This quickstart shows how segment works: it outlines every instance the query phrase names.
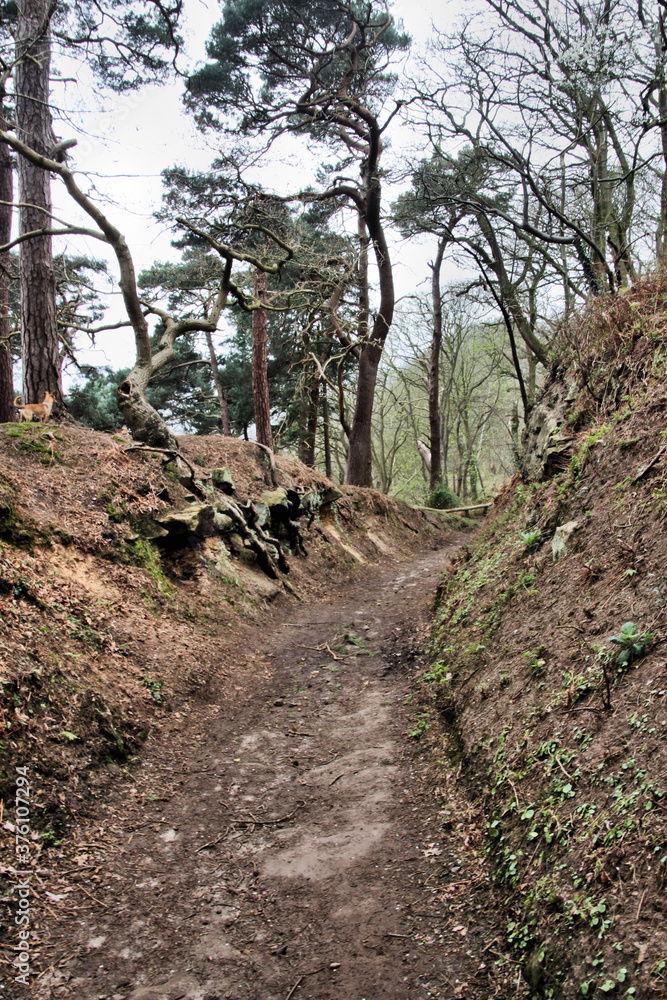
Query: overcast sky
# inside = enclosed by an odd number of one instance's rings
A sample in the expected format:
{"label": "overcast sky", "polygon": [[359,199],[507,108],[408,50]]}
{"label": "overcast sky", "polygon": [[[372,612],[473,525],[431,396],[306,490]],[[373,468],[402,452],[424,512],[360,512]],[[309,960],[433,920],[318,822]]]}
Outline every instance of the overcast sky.
{"label": "overcast sky", "polygon": [[[171,233],[153,219],[161,198],[161,170],[174,165],[205,169],[215,154],[181,109],[182,82],[167,86],[152,86],[122,97],[98,93],[84,66],[76,66],[64,86],[63,111],[54,124],[59,138],[78,137],[78,146],[72,151],[70,166],[85,173],[102,198],[109,218],[126,235],[138,272],[156,259],[177,259],[178,253],[170,247]],[[450,28],[466,0],[396,0],[390,9],[414,38],[414,49],[421,50],[429,37],[432,19],[440,28]],[[412,294],[419,283],[428,278],[427,261],[433,258],[433,248],[427,245],[416,247],[395,242],[392,249],[398,296]],[[205,57],[205,44],[211,26],[219,17],[219,4],[193,0],[185,0],[187,21],[185,27],[188,68]],[[131,364],[135,353],[130,332],[114,331],[98,336],[96,349],[83,351],[82,358],[87,364],[121,366]],[[108,256],[102,243],[71,236],[66,243],[68,253],[85,252],[97,257]],[[53,183],[55,211],[72,220],[78,218],[57,180]],[[413,147],[412,138],[404,133],[393,140],[396,147]],[[385,192],[385,207],[398,191]],[[110,259],[110,271],[116,281],[115,260]],[[271,166],[272,176],[280,172],[280,166]],[[292,159],[291,170],[302,165]]]}

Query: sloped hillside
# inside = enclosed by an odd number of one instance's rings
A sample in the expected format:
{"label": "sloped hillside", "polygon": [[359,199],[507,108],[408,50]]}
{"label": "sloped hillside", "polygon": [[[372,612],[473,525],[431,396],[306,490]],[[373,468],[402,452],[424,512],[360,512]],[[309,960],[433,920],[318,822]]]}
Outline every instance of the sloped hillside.
{"label": "sloped hillside", "polygon": [[496,500],[495,508],[475,542],[464,548],[444,572],[435,605],[430,668],[421,682],[424,742],[446,736],[451,758],[479,813],[470,836],[476,854],[486,855],[506,908],[506,945],[535,997],[667,996],[667,945],[665,879],[667,872],[667,533],[667,280],[650,280],[593,308],[562,334],[559,358],[523,438],[523,480],[517,475]]}
{"label": "sloped hillside", "polygon": [[14,766],[29,764],[39,794],[31,812],[36,853],[58,843],[76,816],[85,811],[116,769],[127,765],[184,699],[206,699],[209,683],[224,687],[230,701],[241,699],[258,678],[248,638],[253,630],[270,631],[275,606],[321,593],[365,564],[443,542],[443,518],[390,501],[377,492],[336,486],[290,457],[279,457],[273,471],[264,452],[252,443],[222,438],[180,438],[181,466],[157,452],[131,450],[130,440],[71,427],[11,424],[0,427],[0,723],[2,727],[2,800],[14,789]]}

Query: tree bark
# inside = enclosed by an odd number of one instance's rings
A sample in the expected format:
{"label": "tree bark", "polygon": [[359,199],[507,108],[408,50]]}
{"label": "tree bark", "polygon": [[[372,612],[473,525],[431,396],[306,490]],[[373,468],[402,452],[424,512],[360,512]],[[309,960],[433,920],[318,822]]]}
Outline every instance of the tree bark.
{"label": "tree bark", "polygon": [[358,339],[362,344],[368,339],[369,331],[370,303],[369,292],[368,261],[369,238],[364,216],[359,214],[358,222],[359,256],[357,268],[357,275],[359,294],[359,305],[357,325],[357,333]]}
{"label": "tree bark", "polygon": [[377,123],[373,118],[373,125],[370,129],[370,151],[364,175],[364,185],[367,192],[363,214],[366,228],[373,245],[379,278],[380,302],[368,340],[362,347],[359,365],[358,386],[354,417],[349,437],[349,449],[347,465],[347,480],[349,484],[370,487],[372,483],[371,423],[377,374],[383,348],[392,323],[395,303],[395,294],[392,268],[381,217],[381,185],[378,166],[382,146]]}
{"label": "tree bark", "polygon": [[206,336],[209,353],[212,375],[219,403],[219,407],[221,416],[221,422],[223,435],[228,436],[232,434],[228,403],[225,396],[220,382],[219,373],[213,342],[211,331],[206,331]]}
{"label": "tree bark", "polygon": [[330,434],[330,425],[328,397],[326,391],[326,383],[322,383],[322,422],[323,440],[325,464],[325,474],[330,480],[332,477],[331,449]]}
{"label": "tree bark", "polygon": [[429,374],[428,405],[431,460],[429,470],[429,491],[435,490],[442,480],[441,437],[441,426],[439,402],[439,373],[442,338],[442,297],[440,287],[440,275],[446,242],[443,237],[439,242],[436,258],[432,266],[432,294],[433,330]]}
{"label": "tree bark", "polygon": [[153,373],[152,369],[136,365],[127,377],[118,387],[117,394],[118,405],[131,432],[133,439],[149,446],[178,452],[178,443],[176,438],[157,411],[152,407],[146,398],[145,391]]}
{"label": "tree bark", "polygon": [[363,346],[360,358],[356,402],[354,416],[349,438],[349,450],[347,464],[347,484],[372,487],[371,425],[375,390],[379,365],[383,347],[372,340]]}
{"label": "tree bark", "polygon": [[[23,363],[23,403],[42,402],[46,391],[55,394],[54,414],[62,411],[61,363],[59,356],[51,236],[42,235],[21,243],[19,253],[21,348]],[[50,18],[56,6],[48,0],[19,0],[16,36],[17,62],[15,72],[17,139],[47,157],[54,143],[49,103],[50,63]],[[51,207],[50,174],[20,155],[18,161],[19,197],[22,206],[19,211],[19,233],[35,232],[51,226]]]}
{"label": "tree bark", "polygon": [[[270,417],[270,404],[267,371],[267,316],[265,308],[256,308],[252,314],[252,385],[257,441],[273,450],[273,441]],[[261,302],[266,302],[267,277],[266,273],[255,269],[253,281],[255,297]]]}
{"label": "tree bark", "polygon": [[[9,337],[10,331],[8,293],[10,251],[5,251],[0,256],[0,423],[10,422],[15,419],[12,357]],[[13,174],[9,146],[0,143],[0,246],[9,243],[11,236],[13,189]],[[8,125],[0,115],[0,126],[4,131]]]}
{"label": "tree bark", "polygon": [[656,236],[656,254],[658,263],[664,268],[667,258],[667,84],[661,58],[659,62],[659,86],[658,91],[659,111],[661,124],[660,129],[661,150],[663,161],[663,170],[661,184],[660,211]]}
{"label": "tree bark", "polygon": [[320,391],[320,377],[318,371],[313,371],[303,410],[303,424],[299,452],[301,461],[309,467],[313,468],[315,464],[315,453]]}

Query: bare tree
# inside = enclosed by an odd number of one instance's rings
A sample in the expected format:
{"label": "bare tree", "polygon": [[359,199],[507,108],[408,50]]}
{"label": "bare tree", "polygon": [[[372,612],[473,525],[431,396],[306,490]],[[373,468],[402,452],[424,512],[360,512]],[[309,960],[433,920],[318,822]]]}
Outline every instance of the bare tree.
{"label": "bare tree", "polygon": [[[651,176],[658,164],[667,149],[660,103],[665,101],[663,74],[665,38],[661,12],[652,21],[642,6],[623,0],[612,4],[602,0],[560,0],[546,6],[538,0],[486,0],[483,9],[465,18],[456,33],[440,35],[434,49],[445,60],[442,69],[431,72],[431,84],[417,84],[429,111],[427,128],[440,149],[447,136],[466,137],[506,179],[507,191],[513,177],[519,200],[513,211],[511,199],[504,206],[514,225],[519,223],[542,244],[560,248],[565,297],[570,295],[568,248],[583,269],[586,282],[594,291],[621,286],[634,278],[638,261],[654,238],[650,231]],[[653,196],[659,235],[664,231],[664,211]],[[535,225],[531,203],[541,208],[542,226]]]}

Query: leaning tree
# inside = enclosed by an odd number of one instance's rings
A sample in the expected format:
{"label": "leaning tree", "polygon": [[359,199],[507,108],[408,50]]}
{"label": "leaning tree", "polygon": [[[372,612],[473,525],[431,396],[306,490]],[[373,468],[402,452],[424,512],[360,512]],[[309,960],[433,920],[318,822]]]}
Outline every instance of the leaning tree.
{"label": "leaning tree", "polygon": [[[54,133],[51,107],[52,55],[62,64],[63,55],[83,57],[103,86],[117,92],[135,89],[144,83],[166,77],[180,48],[178,25],[182,12],[182,0],[130,0],[121,4],[116,0],[65,0],[61,4],[48,0],[20,0],[4,5],[0,18],[0,43],[4,28],[15,41],[14,53],[3,51],[0,63],[0,99],[4,98],[9,75],[14,74],[14,93],[8,95],[13,106],[3,112],[1,126],[6,131],[14,126],[17,140],[45,157],[61,163],[73,141],[60,143]],[[18,156],[21,311],[21,345],[24,400],[39,401],[47,390],[56,395],[56,413],[62,404],[56,288],[51,241],[52,213],[50,174],[24,156]],[[12,202],[10,168],[7,146],[0,159],[0,193],[3,202]],[[9,241],[8,224],[4,217],[12,212],[5,206],[0,222],[0,246],[6,247]],[[6,395],[9,374],[0,361],[0,399]],[[4,294],[0,278],[0,312],[4,312]]]}
{"label": "leaning tree", "polygon": [[[178,452],[176,438],[146,397],[146,388],[156,374],[176,361],[175,344],[180,337],[199,331],[214,334],[223,311],[232,302],[247,312],[259,309],[278,311],[311,308],[316,295],[324,295],[322,309],[337,283],[342,264],[338,258],[297,260],[297,250],[253,205],[239,204],[236,214],[214,233],[202,230],[184,219],[178,221],[201,246],[214,251],[222,262],[214,298],[207,304],[204,314],[175,317],[171,311],[141,297],[131,253],[123,234],[81,187],[69,166],[45,156],[7,132],[0,130],[0,140],[39,169],[59,176],[71,198],[94,223],[93,229],[76,224],[45,229],[47,235],[82,235],[107,243],[115,254],[119,270],[119,282],[127,318],[135,336],[136,362],[118,388],[118,405],[134,438],[146,445],[171,452]],[[279,286],[270,301],[262,301],[246,286],[249,268],[278,278],[292,262],[297,272],[284,289]],[[160,320],[161,330],[157,343],[151,340],[148,317],[152,315]]]}
{"label": "leaning tree", "polygon": [[[310,148],[319,147],[323,156],[336,158],[335,164],[321,170],[322,187],[299,192],[303,201],[327,201],[353,209],[359,238],[357,271],[358,315],[355,334],[359,357],[358,387],[354,416],[350,430],[347,481],[359,485],[371,485],[371,416],[379,361],[392,322],[395,299],[393,276],[382,213],[382,160],[385,132],[403,103],[392,99],[397,79],[390,68],[397,55],[408,48],[410,37],[396,29],[384,3],[341,0],[226,0],[221,21],[214,27],[208,45],[209,62],[189,78],[186,101],[202,129],[217,129],[226,134],[261,137],[262,143],[271,143],[286,135],[308,137]],[[375,259],[380,300],[372,312],[369,292],[368,259],[371,251]]]}
{"label": "leaning tree", "polygon": [[[258,442],[272,448],[271,412],[281,412],[281,436],[293,437],[297,399],[300,412],[299,454],[307,464],[313,464],[320,397],[324,419],[326,392],[320,393],[321,386],[329,384],[338,399],[339,414],[345,412],[343,374],[358,363],[360,349],[356,341],[358,314],[355,279],[359,259],[353,236],[339,233],[330,226],[335,207],[327,200],[305,205],[268,194],[260,187],[245,179],[238,152],[215,161],[209,170],[200,172],[177,167],[164,171],[165,190],[160,219],[176,231],[175,246],[183,249],[185,260],[208,259],[220,240],[246,253],[251,266],[245,275],[238,272],[246,290],[251,289],[258,306],[249,317],[241,302],[233,305],[237,330],[234,345],[226,360],[225,369],[243,371],[244,339],[248,340],[251,359],[248,384],[252,386],[250,407],[241,386],[245,384],[245,376],[228,383],[233,423],[247,434],[247,424],[254,420]],[[252,265],[253,258],[271,258],[270,243],[279,244],[291,254],[276,270],[262,272]],[[349,436],[349,426],[343,417],[342,424]]]}

